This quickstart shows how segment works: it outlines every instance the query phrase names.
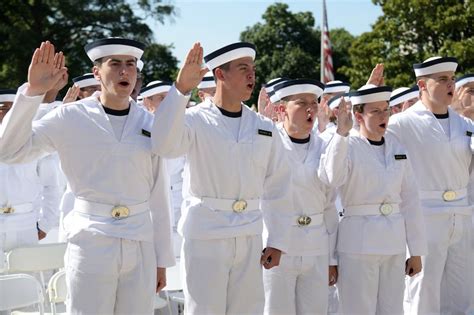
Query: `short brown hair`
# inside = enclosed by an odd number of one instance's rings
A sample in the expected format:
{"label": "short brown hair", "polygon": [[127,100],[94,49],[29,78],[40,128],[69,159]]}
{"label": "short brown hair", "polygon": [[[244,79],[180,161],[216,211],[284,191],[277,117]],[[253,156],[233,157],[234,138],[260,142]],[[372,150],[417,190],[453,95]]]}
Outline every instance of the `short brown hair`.
{"label": "short brown hair", "polygon": [[353,113],[360,113],[362,114],[364,110],[365,104],[356,104],[358,105],[353,105]]}
{"label": "short brown hair", "polygon": [[216,69],[220,68],[221,69],[225,71],[228,71],[230,68],[230,63],[233,61],[229,61],[229,62],[223,64],[217,67],[212,70],[213,76],[216,77],[215,74]]}

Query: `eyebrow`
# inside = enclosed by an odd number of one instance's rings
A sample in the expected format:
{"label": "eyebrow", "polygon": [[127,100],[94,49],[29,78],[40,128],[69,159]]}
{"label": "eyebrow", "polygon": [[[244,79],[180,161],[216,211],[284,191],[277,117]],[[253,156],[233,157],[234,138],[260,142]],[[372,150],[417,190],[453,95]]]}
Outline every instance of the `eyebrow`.
{"label": "eyebrow", "polygon": [[[122,62],[123,60],[111,58],[110,61],[113,62]],[[132,58],[132,59],[125,60],[124,62],[136,62],[136,60]]]}

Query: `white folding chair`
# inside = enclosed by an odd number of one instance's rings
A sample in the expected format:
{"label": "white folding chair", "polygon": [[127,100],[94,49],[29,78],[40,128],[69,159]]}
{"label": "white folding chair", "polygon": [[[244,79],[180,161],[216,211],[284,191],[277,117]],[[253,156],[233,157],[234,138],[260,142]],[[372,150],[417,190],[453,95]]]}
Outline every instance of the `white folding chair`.
{"label": "white folding chair", "polygon": [[7,253],[7,273],[22,272],[39,272],[58,269],[64,267],[64,256],[66,248],[66,243],[51,243],[49,244],[41,244],[25,247],[21,247],[13,249]]}
{"label": "white folding chair", "polygon": [[58,314],[57,311],[56,304],[61,303],[65,303],[67,297],[66,274],[64,270],[62,270],[55,273],[50,279],[48,285],[48,294],[51,307],[51,314],[54,315]]}
{"label": "white folding chair", "polygon": [[[44,299],[41,286],[37,279],[30,275],[24,274],[15,274],[11,275],[0,275],[0,311],[12,310],[37,304],[40,315],[44,315],[44,310],[43,305]],[[15,312],[11,313],[15,315]]]}
{"label": "white folding chair", "polygon": [[39,244],[30,246],[14,248],[6,254],[6,273],[10,274],[17,273],[35,273],[39,274],[43,292],[43,296],[45,296],[44,291],[46,281],[45,280],[43,271],[54,271],[64,267],[64,256],[67,243],[53,243],[51,244]]}

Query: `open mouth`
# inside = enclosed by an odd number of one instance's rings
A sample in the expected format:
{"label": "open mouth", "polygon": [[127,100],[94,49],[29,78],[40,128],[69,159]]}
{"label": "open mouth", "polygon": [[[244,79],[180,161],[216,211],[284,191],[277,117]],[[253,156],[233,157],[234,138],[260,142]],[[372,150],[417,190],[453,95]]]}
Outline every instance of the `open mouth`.
{"label": "open mouth", "polygon": [[453,92],[448,92],[448,95],[452,97],[453,96]]}
{"label": "open mouth", "polygon": [[120,81],[119,84],[120,85],[124,87],[127,87],[131,84],[129,82],[125,81]]}
{"label": "open mouth", "polygon": [[387,124],[385,123],[383,123],[378,126],[384,129],[386,128]]}
{"label": "open mouth", "polygon": [[254,84],[253,83],[249,83],[248,85],[247,83],[247,88],[251,90],[253,90]]}
{"label": "open mouth", "polygon": [[307,122],[313,122],[313,118],[311,114],[308,114],[307,117],[306,121],[307,119]]}

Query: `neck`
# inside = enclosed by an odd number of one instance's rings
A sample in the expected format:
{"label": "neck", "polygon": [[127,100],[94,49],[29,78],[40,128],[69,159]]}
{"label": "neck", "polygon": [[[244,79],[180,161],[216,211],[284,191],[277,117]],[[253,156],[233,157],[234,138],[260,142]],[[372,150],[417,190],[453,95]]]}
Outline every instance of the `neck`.
{"label": "neck", "polygon": [[383,135],[375,134],[370,132],[362,125],[360,125],[360,128],[359,133],[364,137],[369,140],[377,142],[381,141],[383,137]]}
{"label": "neck", "polygon": [[422,100],[423,105],[431,112],[434,114],[446,114],[448,111],[448,105],[438,103],[430,100],[426,97],[423,97]]}
{"label": "neck", "polygon": [[241,105],[242,107],[241,101],[240,99],[236,99],[227,91],[221,88],[222,89],[217,89],[215,94],[212,100],[215,105],[227,111],[232,112],[237,112],[241,111]]}
{"label": "neck", "polygon": [[104,106],[111,109],[118,110],[123,110],[129,108],[129,99],[128,97],[126,98],[108,94],[106,93],[102,93],[99,98],[99,99],[103,106]]}
{"label": "neck", "polygon": [[309,137],[310,135],[310,131],[305,131],[301,130],[298,128],[292,128],[288,120],[285,120],[283,124],[283,126],[285,130],[288,135],[289,136],[296,139],[305,139]]}

